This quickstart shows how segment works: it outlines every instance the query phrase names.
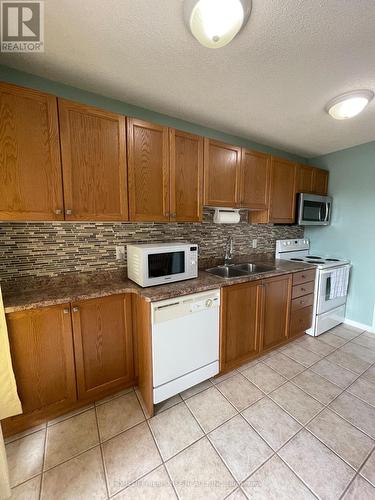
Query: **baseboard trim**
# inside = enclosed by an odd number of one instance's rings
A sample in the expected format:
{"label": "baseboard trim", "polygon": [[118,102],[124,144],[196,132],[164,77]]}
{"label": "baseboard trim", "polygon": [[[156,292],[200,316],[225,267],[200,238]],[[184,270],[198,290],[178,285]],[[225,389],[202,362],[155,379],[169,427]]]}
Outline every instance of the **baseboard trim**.
{"label": "baseboard trim", "polygon": [[346,318],[343,323],[353,327],[365,330],[368,332],[373,333],[375,333],[375,328],[372,326],[357,322]]}

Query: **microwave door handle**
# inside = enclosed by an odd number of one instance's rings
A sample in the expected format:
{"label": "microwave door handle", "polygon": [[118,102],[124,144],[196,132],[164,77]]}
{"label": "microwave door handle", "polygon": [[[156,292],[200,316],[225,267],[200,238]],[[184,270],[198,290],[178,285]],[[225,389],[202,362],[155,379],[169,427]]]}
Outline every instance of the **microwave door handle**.
{"label": "microwave door handle", "polygon": [[330,204],[328,201],[326,204],[326,209],[325,222],[328,222],[329,218],[330,210]]}
{"label": "microwave door handle", "polygon": [[324,205],[323,202],[320,206],[319,211],[319,222],[324,222],[324,220],[322,216],[322,210]]}

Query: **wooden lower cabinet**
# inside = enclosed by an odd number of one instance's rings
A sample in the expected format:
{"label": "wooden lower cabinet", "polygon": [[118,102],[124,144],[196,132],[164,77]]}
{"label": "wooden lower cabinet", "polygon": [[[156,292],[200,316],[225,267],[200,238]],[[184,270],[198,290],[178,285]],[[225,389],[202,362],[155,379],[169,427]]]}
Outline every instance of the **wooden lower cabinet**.
{"label": "wooden lower cabinet", "polygon": [[131,310],[131,294],[121,294],[100,298],[72,303],[72,316],[74,339],[78,395],[79,399],[88,399],[99,398],[109,391],[129,385],[134,382],[134,367]]}
{"label": "wooden lower cabinet", "polygon": [[38,423],[57,413],[64,413],[65,409],[70,407],[77,400],[70,308],[69,303],[56,306],[11,313],[6,316],[12,361],[16,380],[18,393],[22,404],[23,414],[3,420],[2,425],[5,434],[18,432],[30,426],[28,422]]}
{"label": "wooden lower cabinet", "polygon": [[272,348],[288,340],[290,314],[292,279],[292,275],[283,275],[273,278],[224,287],[222,293],[221,326],[221,338],[220,371],[225,372],[250,360],[259,356],[261,352]]}
{"label": "wooden lower cabinet", "polygon": [[263,295],[262,299],[263,315],[261,338],[261,347],[262,351],[267,350],[280,344],[288,339],[291,295],[292,279],[291,275],[284,275],[278,277],[266,279],[263,283]]}
{"label": "wooden lower cabinet", "polygon": [[292,301],[291,306],[291,313],[289,337],[293,338],[303,334],[307,330],[311,327],[312,323],[313,315],[314,293],[316,269],[310,270],[293,273]]}
{"label": "wooden lower cabinet", "polygon": [[257,281],[230,286],[223,288],[222,296],[221,319],[221,344],[220,371],[226,371],[258,355],[260,346],[260,319],[261,309],[260,305],[262,287]]}
{"label": "wooden lower cabinet", "polygon": [[135,383],[135,376],[133,350],[132,301],[132,294],[120,294],[96,299],[84,300],[79,302],[12,313],[6,315],[14,373],[23,410],[22,414],[1,421],[5,435],[11,435],[99,399]]}

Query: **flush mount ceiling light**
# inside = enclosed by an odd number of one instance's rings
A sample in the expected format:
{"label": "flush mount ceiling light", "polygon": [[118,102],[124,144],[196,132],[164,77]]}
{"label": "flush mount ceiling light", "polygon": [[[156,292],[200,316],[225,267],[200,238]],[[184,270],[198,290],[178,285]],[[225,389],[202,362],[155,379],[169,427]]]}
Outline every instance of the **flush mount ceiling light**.
{"label": "flush mount ceiling light", "polygon": [[374,93],[369,90],[357,90],[359,91],[354,91],[343,94],[331,100],[326,107],[326,111],[334,118],[340,120],[351,118],[361,113],[364,109],[374,97]]}
{"label": "flush mount ceiling light", "polygon": [[204,46],[210,48],[220,48],[230,43],[243,27],[246,23],[250,15],[252,5],[251,0],[185,0],[184,8],[186,21],[194,37]]}

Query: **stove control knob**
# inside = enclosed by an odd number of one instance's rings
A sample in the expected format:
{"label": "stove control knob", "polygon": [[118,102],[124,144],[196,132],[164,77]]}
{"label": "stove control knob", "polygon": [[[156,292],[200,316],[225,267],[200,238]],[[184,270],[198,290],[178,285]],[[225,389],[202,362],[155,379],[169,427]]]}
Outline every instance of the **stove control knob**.
{"label": "stove control knob", "polygon": [[213,300],[211,299],[207,299],[205,303],[205,304],[207,308],[211,308],[213,304]]}

